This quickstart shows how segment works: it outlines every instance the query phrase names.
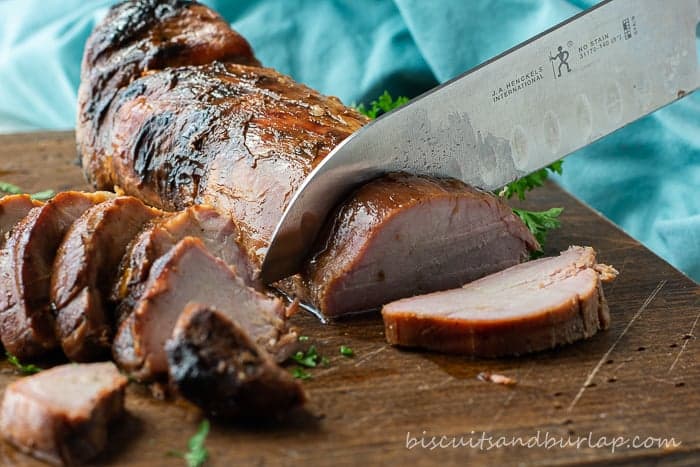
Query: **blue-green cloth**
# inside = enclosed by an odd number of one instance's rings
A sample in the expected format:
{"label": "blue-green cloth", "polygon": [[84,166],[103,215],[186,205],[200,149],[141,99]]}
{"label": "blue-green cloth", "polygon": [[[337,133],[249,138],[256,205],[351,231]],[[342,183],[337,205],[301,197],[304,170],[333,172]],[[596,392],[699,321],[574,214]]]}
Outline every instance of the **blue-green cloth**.
{"label": "blue-green cloth", "polygon": [[[241,1],[205,0],[250,41],[261,61],[325,93],[336,95],[349,104],[370,101],[387,88],[391,93],[413,96],[478,64],[591,5],[595,0],[410,0],[251,0]],[[700,278],[700,94],[691,96],[649,116],[567,158],[561,184],[694,279]],[[0,132],[72,128],[75,120],[75,102],[83,44],[95,23],[103,17],[112,0],[7,0],[0,3]]]}

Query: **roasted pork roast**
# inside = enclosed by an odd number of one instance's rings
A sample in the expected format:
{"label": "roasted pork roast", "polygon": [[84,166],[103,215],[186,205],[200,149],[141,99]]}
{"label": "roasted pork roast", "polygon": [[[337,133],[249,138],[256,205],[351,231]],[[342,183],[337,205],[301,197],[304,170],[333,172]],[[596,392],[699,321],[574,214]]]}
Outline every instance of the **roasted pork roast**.
{"label": "roasted pork roast", "polygon": [[[333,97],[327,97],[274,70],[259,66],[247,43],[216,15],[195,2],[170,0],[156,7],[152,0],[131,0],[114,7],[88,40],[82,67],[77,138],[86,176],[98,188],[118,187],[154,206],[170,211],[205,202],[231,217],[241,232],[241,244],[255,266],[260,264],[274,230],[294,192],[318,163],[338,144],[370,120]],[[454,286],[516,263],[538,244],[498,199],[454,181],[394,175],[358,191],[340,207],[331,223],[333,235],[300,277],[282,284],[286,292],[308,299],[325,314],[332,316],[377,307],[395,298]],[[403,225],[398,241],[390,236]],[[376,215],[365,210],[375,207],[380,210]],[[475,248],[480,242],[486,246],[478,252]]]}
{"label": "roasted pork roast", "polygon": [[0,432],[5,439],[21,450],[50,463],[60,465],[77,465],[89,460],[97,455],[108,443],[108,424],[124,412],[124,391],[128,380],[121,375],[112,362],[89,364],[66,364],[17,380],[6,388],[0,410]]}
{"label": "roasted pork roast", "polygon": [[428,349],[443,352],[488,357],[516,355],[548,349],[590,337],[609,326],[610,317],[601,282],[614,279],[617,273],[612,267],[597,263],[594,250],[589,247],[571,247],[559,256],[539,259],[518,265],[467,284],[461,288],[403,299],[385,305],[382,309],[387,342],[395,345]]}

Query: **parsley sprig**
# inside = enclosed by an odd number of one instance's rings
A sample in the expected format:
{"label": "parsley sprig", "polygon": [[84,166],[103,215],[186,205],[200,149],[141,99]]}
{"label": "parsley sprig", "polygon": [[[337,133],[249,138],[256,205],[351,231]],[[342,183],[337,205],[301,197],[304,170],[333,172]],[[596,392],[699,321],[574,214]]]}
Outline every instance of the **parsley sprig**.
{"label": "parsley sprig", "polygon": [[535,188],[543,186],[549,175],[549,172],[560,174],[562,174],[562,170],[563,160],[559,160],[544,168],[534,172],[507,185],[499,192],[499,196],[509,199],[515,195],[522,201],[525,199],[525,193]]}
{"label": "parsley sprig", "polygon": [[355,108],[361,113],[372,119],[376,118],[382,114],[388,112],[409,102],[409,98],[405,96],[400,96],[395,99],[394,100],[388,91],[385,91],[377,100],[371,101],[368,108],[362,103]]}
{"label": "parsley sprig", "polygon": [[33,364],[22,364],[16,356],[8,352],[6,352],[7,361],[24,375],[28,375],[35,374],[43,370],[37,366]]}
{"label": "parsley sprig", "polygon": [[303,380],[307,380],[312,379],[312,375],[301,367],[297,367],[292,370],[292,376],[297,379]]}
{"label": "parsley sprig", "polygon": [[[7,195],[21,194],[26,192],[19,187],[13,184],[5,182],[0,182],[0,197]],[[45,190],[29,195],[34,199],[41,201],[45,201],[53,197],[56,193],[52,190]]]}
{"label": "parsley sprig", "polygon": [[561,223],[559,217],[564,209],[555,207],[545,211],[530,211],[514,208],[513,211],[525,224],[535,237],[540,244],[540,245],[544,245],[548,231],[561,227]]}
{"label": "parsley sprig", "polygon": [[209,456],[205,443],[207,437],[210,429],[210,423],[205,418],[200,425],[196,434],[192,436],[188,442],[188,452],[184,453],[177,451],[169,451],[166,455],[183,458],[184,459],[188,467],[200,467],[205,463]]}

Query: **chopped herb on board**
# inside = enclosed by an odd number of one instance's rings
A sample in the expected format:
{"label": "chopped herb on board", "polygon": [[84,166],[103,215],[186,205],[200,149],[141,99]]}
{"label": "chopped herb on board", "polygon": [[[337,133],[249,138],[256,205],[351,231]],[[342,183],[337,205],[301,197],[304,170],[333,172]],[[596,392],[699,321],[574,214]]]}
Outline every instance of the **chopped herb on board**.
{"label": "chopped herb on board", "polygon": [[292,369],[292,376],[297,379],[303,380],[307,380],[312,379],[312,375],[300,367],[299,367]]}
{"label": "chopped herb on board", "polygon": [[169,456],[179,457],[184,459],[188,467],[201,467],[209,457],[209,454],[205,444],[210,428],[210,423],[205,418],[200,425],[196,434],[192,436],[188,442],[188,452],[184,453],[177,451],[170,451],[166,454]]}
{"label": "chopped herb on board", "polygon": [[[21,194],[25,192],[19,187],[13,184],[5,182],[0,182],[0,197],[8,195]],[[30,195],[32,198],[41,201],[45,201],[53,197],[56,193],[52,190],[44,190]]]}
{"label": "chopped herb on board", "polygon": [[298,364],[306,367],[313,368],[317,366],[321,362],[321,358],[317,351],[315,346],[311,345],[306,352],[300,351],[296,352],[292,357],[292,360]]}
{"label": "chopped herb on board", "polygon": [[347,346],[341,344],[340,349],[340,354],[344,356],[349,358],[354,356],[354,352],[353,349]]}
{"label": "chopped herb on board", "polygon": [[17,357],[13,355],[8,352],[6,352],[7,361],[24,375],[28,375],[35,374],[41,371],[42,369],[32,364],[22,364]]}

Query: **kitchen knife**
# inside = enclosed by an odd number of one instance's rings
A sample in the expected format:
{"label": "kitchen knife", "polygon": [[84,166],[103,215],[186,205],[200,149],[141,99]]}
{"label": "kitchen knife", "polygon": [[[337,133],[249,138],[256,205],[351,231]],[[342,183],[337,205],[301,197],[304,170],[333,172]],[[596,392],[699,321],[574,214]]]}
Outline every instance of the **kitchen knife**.
{"label": "kitchen knife", "polygon": [[696,40],[700,15],[700,0],[607,0],[458,77],[414,99],[410,103],[378,118],[343,141],[311,172],[292,198],[274,234],[262,267],[262,279],[269,283],[297,272],[331,209],[354,187],[383,173],[397,171],[457,178],[468,184],[487,190],[493,190],[543,167],[653,111],[686,95],[700,86]]}

